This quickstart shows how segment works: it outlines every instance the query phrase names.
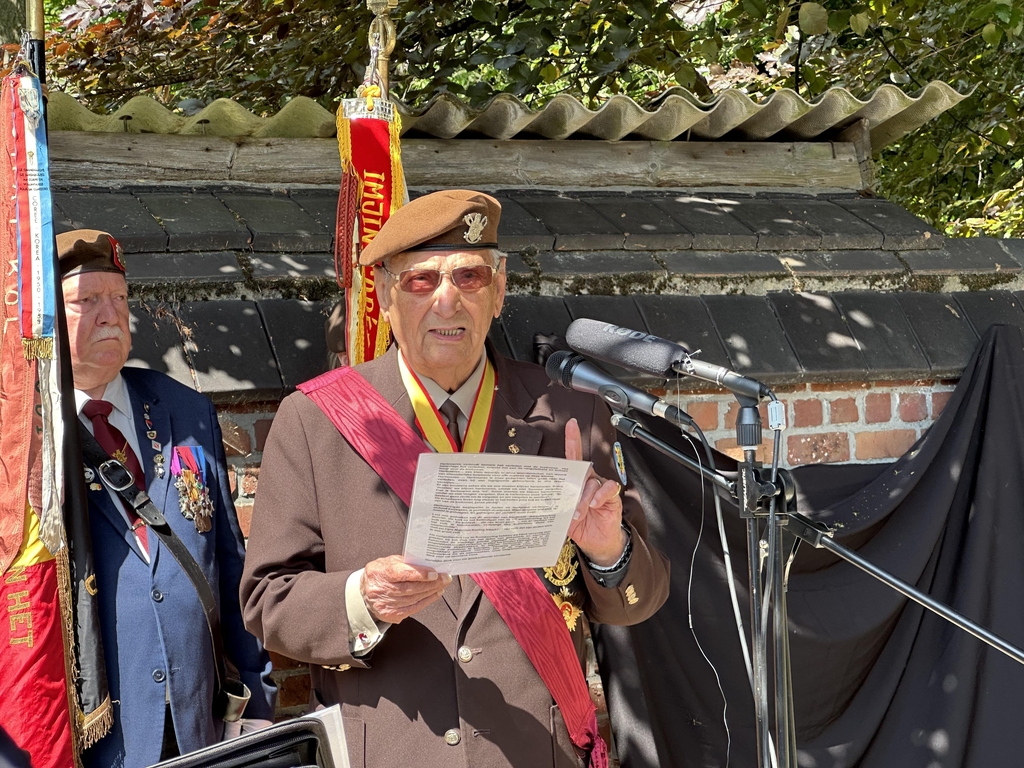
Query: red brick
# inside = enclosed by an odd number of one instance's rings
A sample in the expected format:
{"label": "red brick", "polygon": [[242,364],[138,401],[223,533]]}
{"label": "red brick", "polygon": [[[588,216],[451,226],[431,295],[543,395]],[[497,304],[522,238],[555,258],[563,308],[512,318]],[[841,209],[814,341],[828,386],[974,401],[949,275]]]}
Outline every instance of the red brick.
{"label": "red brick", "polygon": [[850,460],[849,440],[848,434],[844,432],[823,433],[788,436],[788,463],[793,466],[814,463],[842,462]]}
{"label": "red brick", "polygon": [[700,401],[688,403],[685,409],[703,431],[708,431],[718,429],[719,423],[719,404],[715,401]]}
{"label": "red brick", "polygon": [[794,425],[795,428],[820,426],[823,422],[823,411],[821,401],[817,399],[803,399],[793,401]]}
{"label": "red brick", "polygon": [[953,393],[952,391],[945,391],[941,392],[933,392],[931,395],[931,416],[934,420],[942,413]]}
{"label": "red brick", "polygon": [[262,452],[265,447],[266,441],[273,419],[260,419],[255,422],[254,429],[256,440],[256,451]]}
{"label": "red brick", "polygon": [[259,470],[259,466],[247,466],[244,471],[241,483],[241,493],[250,497],[255,495],[258,482]]}
{"label": "red brick", "polygon": [[278,683],[278,698],[277,707],[282,708],[299,706],[309,704],[311,687],[309,673],[302,673],[281,678],[276,678]]}
{"label": "red brick", "polygon": [[253,505],[250,503],[236,503],[235,508],[240,529],[244,538],[248,539],[251,524]]}
{"label": "red brick", "polygon": [[901,420],[909,423],[922,421],[926,419],[928,415],[927,397],[924,393],[900,393],[898,401],[898,413]]}
{"label": "red brick", "polygon": [[[738,447],[735,438],[722,438],[715,441],[715,448],[719,451],[739,461],[743,459],[743,450]],[[768,465],[772,460],[774,440],[770,438],[767,432],[764,441],[756,450],[755,460]]]}
{"label": "red brick", "polygon": [[302,669],[307,667],[306,663],[299,662],[272,651],[269,652],[274,670],[283,670]]}
{"label": "red brick", "polygon": [[252,449],[250,432],[223,414],[218,414],[218,419],[221,429],[224,449],[227,456],[248,456]]}
{"label": "red brick", "polygon": [[856,459],[861,460],[896,458],[901,456],[913,445],[917,438],[916,430],[911,429],[862,432],[856,434]]}
{"label": "red brick", "polygon": [[811,384],[811,391],[817,392],[848,391],[854,391],[871,388],[871,384],[866,382],[817,382]]}
{"label": "red brick", "polygon": [[830,419],[831,423],[835,424],[856,422],[860,418],[856,401],[853,397],[835,399],[829,402]]}
{"label": "red brick", "polygon": [[[739,407],[738,403],[734,401],[730,405],[725,416],[724,428],[729,429],[734,429],[736,425],[736,421]],[[759,407],[759,411],[763,425],[767,426],[767,405],[762,403]]]}
{"label": "red brick", "polygon": [[887,393],[869,393],[865,399],[865,410],[864,419],[866,423],[881,423],[888,422],[891,418],[891,395]]}
{"label": "red brick", "polygon": [[235,468],[236,467],[228,466],[227,471],[230,491],[232,498],[236,498],[237,486],[237,474]]}

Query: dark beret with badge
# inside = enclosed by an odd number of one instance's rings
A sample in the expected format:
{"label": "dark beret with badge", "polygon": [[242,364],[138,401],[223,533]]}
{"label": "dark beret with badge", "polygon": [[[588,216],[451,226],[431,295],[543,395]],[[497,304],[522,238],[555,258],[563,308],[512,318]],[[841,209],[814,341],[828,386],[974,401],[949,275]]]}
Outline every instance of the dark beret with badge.
{"label": "dark beret with badge", "polygon": [[362,253],[359,262],[363,267],[379,264],[389,257],[406,252],[435,251],[470,251],[498,249],[497,235],[502,206],[496,199],[483,193],[469,190],[443,190],[420,197],[395,211]]}
{"label": "dark beret with badge", "polygon": [[125,268],[122,257],[122,249],[118,241],[106,232],[87,229],[80,229],[58,234],[56,238],[61,279],[88,272],[110,272],[125,275]]}

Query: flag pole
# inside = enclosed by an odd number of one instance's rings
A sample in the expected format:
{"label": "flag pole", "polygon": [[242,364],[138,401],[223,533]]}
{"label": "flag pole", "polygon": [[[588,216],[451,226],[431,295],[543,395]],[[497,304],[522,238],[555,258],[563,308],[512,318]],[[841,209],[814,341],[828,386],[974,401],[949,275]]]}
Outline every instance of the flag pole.
{"label": "flag pole", "polygon": [[[86,486],[84,477],[78,414],[62,286],[56,244],[54,240],[52,255],[55,278],[55,331],[59,361],[59,384],[64,435],[62,450],[64,471],[62,506],[67,545],[65,552],[58,555],[58,560],[66,563],[68,582],[62,588],[62,601],[68,601],[62,612],[66,623],[65,652],[75,661],[67,668],[77,670],[77,679],[68,679],[68,702],[72,720],[72,741],[76,768],[82,765],[81,752],[106,734],[112,723],[113,715],[103,658],[103,641],[100,630]],[[44,96],[41,106],[44,129],[48,133],[48,109],[46,95],[45,13],[43,0],[26,0],[26,25],[29,63],[39,81]]]}

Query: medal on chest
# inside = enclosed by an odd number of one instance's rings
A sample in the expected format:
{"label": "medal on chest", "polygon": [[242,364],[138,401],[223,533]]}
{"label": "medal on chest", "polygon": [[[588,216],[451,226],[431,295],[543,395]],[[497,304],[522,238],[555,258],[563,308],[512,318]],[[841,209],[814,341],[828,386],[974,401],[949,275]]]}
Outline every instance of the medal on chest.
{"label": "medal on chest", "polygon": [[179,507],[182,514],[186,519],[193,521],[198,532],[203,533],[208,532],[212,526],[213,506],[205,480],[205,464],[203,450],[200,446],[178,446],[172,450],[171,471],[179,497]]}

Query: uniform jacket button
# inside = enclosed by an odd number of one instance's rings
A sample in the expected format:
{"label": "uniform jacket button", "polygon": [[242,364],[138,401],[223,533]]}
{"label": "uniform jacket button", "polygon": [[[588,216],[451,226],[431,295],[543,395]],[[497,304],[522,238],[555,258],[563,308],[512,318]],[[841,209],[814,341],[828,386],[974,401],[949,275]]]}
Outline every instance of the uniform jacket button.
{"label": "uniform jacket button", "polygon": [[467,663],[472,660],[473,656],[473,651],[469,647],[464,645],[459,648],[457,654],[460,661],[464,663]]}
{"label": "uniform jacket button", "polygon": [[158,683],[161,683],[165,681],[165,675],[164,671],[160,669],[155,669],[152,674],[153,680]]}
{"label": "uniform jacket button", "polygon": [[164,596],[161,591],[157,589],[153,589],[151,594],[152,598],[155,602],[162,602]]}
{"label": "uniform jacket button", "polygon": [[457,729],[450,729],[445,732],[444,737],[446,744],[453,746],[458,745],[461,741],[461,732]]}

